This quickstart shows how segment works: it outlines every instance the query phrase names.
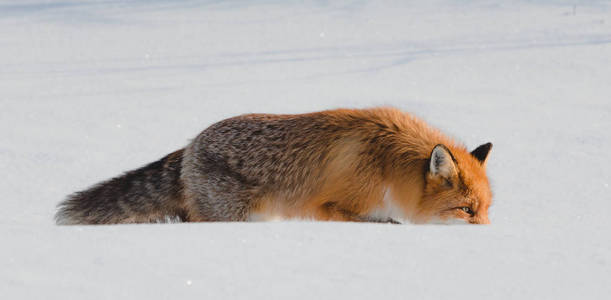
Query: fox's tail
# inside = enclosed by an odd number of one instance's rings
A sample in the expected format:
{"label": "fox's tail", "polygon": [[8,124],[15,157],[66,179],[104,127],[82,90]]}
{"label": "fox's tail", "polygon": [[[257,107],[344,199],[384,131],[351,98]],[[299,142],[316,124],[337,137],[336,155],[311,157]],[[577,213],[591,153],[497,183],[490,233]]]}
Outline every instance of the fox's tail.
{"label": "fox's tail", "polygon": [[184,148],[164,157],[160,160],[96,185],[86,190],[71,195],[64,201],[58,205],[59,210],[55,216],[56,223],[60,225],[87,224],[145,223],[167,221],[186,221],[187,216],[183,204],[183,187],[180,177]]}

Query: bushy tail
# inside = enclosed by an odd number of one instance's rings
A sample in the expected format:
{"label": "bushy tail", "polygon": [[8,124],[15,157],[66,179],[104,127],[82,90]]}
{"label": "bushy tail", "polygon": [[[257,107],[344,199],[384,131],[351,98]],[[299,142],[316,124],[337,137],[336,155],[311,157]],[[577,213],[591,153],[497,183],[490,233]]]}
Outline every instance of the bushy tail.
{"label": "bushy tail", "polygon": [[58,205],[59,210],[55,216],[56,224],[61,225],[86,224],[146,223],[180,219],[185,221],[186,215],[183,207],[182,184],[180,178],[182,158],[185,150],[181,149],[164,157],[158,161],[96,185],[86,190],[71,195],[64,201]]}

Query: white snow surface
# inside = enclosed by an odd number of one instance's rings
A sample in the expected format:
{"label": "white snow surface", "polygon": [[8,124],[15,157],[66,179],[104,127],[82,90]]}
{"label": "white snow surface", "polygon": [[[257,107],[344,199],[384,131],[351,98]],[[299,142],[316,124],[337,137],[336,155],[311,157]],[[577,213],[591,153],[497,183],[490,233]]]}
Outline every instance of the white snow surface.
{"label": "white snow surface", "polygon": [[[607,1],[237,1],[1,0],[0,5],[0,181],[0,289],[3,299],[344,299],[607,299],[611,293],[611,136],[611,3]],[[63,227],[54,225],[55,206],[70,193],[155,160],[183,146],[207,126],[226,117],[244,113],[300,113],[340,107],[370,107],[389,104],[418,115],[473,148],[488,141],[494,142],[488,166],[495,195],[488,226],[405,225],[305,222],[174,224]]]}

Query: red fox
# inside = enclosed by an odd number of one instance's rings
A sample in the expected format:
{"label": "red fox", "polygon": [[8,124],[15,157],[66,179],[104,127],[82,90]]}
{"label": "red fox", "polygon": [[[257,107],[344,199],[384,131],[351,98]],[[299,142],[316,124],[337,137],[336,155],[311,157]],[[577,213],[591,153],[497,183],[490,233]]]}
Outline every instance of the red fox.
{"label": "red fox", "polygon": [[231,221],[255,221],[275,218],[367,222],[456,223],[489,224],[488,209],[491,203],[492,195],[485,168],[492,143],[483,144],[471,152],[418,118],[394,108],[375,108],[371,109],[342,109],[294,115],[249,114],[223,120],[204,130],[185,148],[170,154],[158,161],[72,195],[60,204],[56,219],[57,224],[96,224],[145,223],[172,220],[187,222]]}

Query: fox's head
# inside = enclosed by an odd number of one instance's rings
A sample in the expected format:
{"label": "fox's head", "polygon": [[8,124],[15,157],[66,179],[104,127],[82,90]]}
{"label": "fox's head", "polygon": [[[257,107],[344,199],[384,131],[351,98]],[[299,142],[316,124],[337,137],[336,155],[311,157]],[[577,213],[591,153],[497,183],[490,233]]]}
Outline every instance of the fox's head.
{"label": "fox's head", "polygon": [[436,145],[430,155],[430,160],[426,173],[422,198],[418,205],[418,222],[430,223],[456,223],[489,224],[488,209],[491,204],[492,194],[485,170],[487,157],[492,147],[491,142],[478,147],[470,153],[462,149],[456,149],[452,151],[444,145]]}

